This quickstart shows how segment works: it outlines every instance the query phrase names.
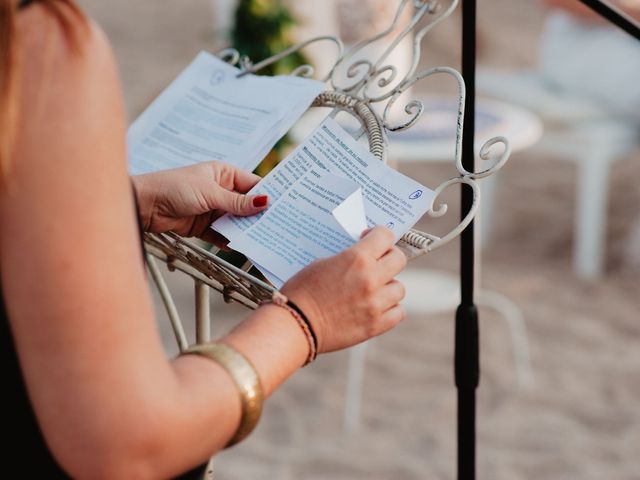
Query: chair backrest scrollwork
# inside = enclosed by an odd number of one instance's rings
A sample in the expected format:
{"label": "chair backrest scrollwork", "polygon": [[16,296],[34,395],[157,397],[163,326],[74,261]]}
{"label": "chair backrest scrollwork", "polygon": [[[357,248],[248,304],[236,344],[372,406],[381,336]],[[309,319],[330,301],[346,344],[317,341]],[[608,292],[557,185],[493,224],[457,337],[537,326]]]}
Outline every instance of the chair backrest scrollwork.
{"label": "chair backrest scrollwork", "polygon": [[[493,174],[505,164],[510,154],[509,142],[503,137],[493,137],[480,148],[480,158],[489,162],[489,167],[476,171],[467,171],[462,164],[462,134],[464,127],[465,84],[460,72],[450,67],[436,67],[417,72],[424,37],[458,7],[459,0],[401,0],[395,15],[388,27],[369,38],[358,42],[345,51],[342,41],[334,36],[319,36],[298,44],[270,58],[254,63],[233,49],[226,49],[218,53],[219,57],[242,70],[239,76],[256,72],[311,44],[330,43],[336,51],[336,59],[329,71],[319,78],[329,87],[317,97],[313,105],[332,108],[331,116],[346,112],[358,120],[362,127],[353,135],[357,138],[367,135],[370,151],[382,161],[386,161],[388,139],[387,132],[396,132],[408,129],[425,113],[423,103],[415,99],[407,102],[402,110],[406,118],[399,122],[393,113],[402,97],[415,83],[436,75],[452,76],[458,88],[457,116],[454,163],[458,174],[435,187],[436,196],[427,215],[433,218],[441,217],[448,212],[447,204],[439,203],[441,193],[453,185],[466,184],[474,190],[474,203],[467,216],[445,235],[439,236],[411,229],[398,244],[409,258],[414,258],[444,245],[459,235],[470,224],[477,212],[480,193],[476,180]],[[208,251],[189,241],[172,234],[164,235],[146,234],[145,241],[151,272],[169,311],[179,344],[183,348],[185,344],[184,333],[180,334],[179,320],[171,299],[151,256],[166,262],[170,268],[181,270],[199,282],[221,292],[226,300],[238,302],[253,309],[273,294],[274,288],[248,273],[250,263],[238,268],[220,258],[215,251]],[[407,72],[400,74],[397,67],[388,63],[388,58],[401,42],[411,39],[411,62]],[[387,42],[376,58],[363,58],[363,53],[376,42]],[[315,75],[313,67],[305,65],[294,70],[289,74],[310,77]],[[502,145],[501,152],[494,154],[494,145]]]}

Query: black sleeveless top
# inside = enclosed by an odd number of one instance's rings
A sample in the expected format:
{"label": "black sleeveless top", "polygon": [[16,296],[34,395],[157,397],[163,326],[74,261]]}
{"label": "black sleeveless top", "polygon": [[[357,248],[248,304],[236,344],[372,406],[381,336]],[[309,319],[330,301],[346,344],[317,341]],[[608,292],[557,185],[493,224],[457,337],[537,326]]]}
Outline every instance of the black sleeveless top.
{"label": "black sleeveless top", "polygon": [[[60,467],[54,459],[49,450],[39,427],[27,393],[26,387],[21,371],[4,302],[2,285],[0,283],[0,369],[2,380],[2,397],[5,435],[8,441],[1,451],[0,467],[3,472],[13,475],[13,478],[36,478],[49,480],[66,479],[71,478]],[[203,478],[206,465],[202,465],[179,477],[182,480],[194,480]],[[22,0],[19,4],[19,8],[23,8],[35,0]],[[26,456],[28,460],[24,463],[20,459]],[[16,426],[10,432],[9,425]]]}

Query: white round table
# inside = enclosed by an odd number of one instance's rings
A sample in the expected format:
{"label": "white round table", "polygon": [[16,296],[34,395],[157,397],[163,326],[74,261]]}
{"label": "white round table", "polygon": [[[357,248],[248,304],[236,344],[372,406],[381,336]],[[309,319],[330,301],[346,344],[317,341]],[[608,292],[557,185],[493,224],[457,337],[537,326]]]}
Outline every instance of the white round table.
{"label": "white round table", "polygon": [[[453,162],[455,155],[455,131],[457,120],[457,98],[453,96],[431,94],[418,97],[424,106],[423,114],[416,124],[408,130],[389,134],[389,161],[400,163],[420,163]],[[508,103],[491,99],[477,98],[476,105],[475,146],[477,155],[483,144],[492,137],[503,136],[509,140],[513,154],[533,146],[542,137],[543,125],[539,117],[524,108]],[[498,173],[480,181],[482,192],[480,210],[481,220],[477,219],[480,225],[478,239],[481,245],[486,244],[491,229],[495,199],[495,183]],[[478,156],[476,170],[484,169]]]}
{"label": "white round table", "polygon": [[[424,111],[417,124],[406,131],[389,134],[389,158],[391,162],[423,163],[444,162],[453,163],[455,156],[455,131],[457,120],[457,98],[452,96],[425,95],[417,99],[423,101]],[[481,202],[478,221],[480,235],[476,235],[476,303],[493,309],[502,315],[507,323],[512,337],[517,376],[520,385],[530,385],[532,375],[524,317],[516,304],[500,293],[481,289],[479,280],[480,264],[479,246],[487,241],[493,207],[496,174],[481,180]],[[518,106],[499,101],[479,98],[476,103],[475,142],[476,154],[487,140],[496,136],[504,136],[509,140],[513,154],[533,146],[542,137],[543,129],[541,120],[534,114]],[[402,303],[409,313],[431,314],[441,312],[454,311],[460,300],[460,289],[459,280],[453,273],[429,269],[408,268],[397,277],[405,285],[407,294]],[[478,160],[477,170],[484,169]],[[428,179],[418,179],[428,185]]]}
{"label": "white round table", "polygon": [[[457,122],[457,97],[431,94],[418,97],[424,106],[423,114],[416,124],[408,130],[389,134],[389,158],[398,162],[448,162],[454,160],[455,144],[455,130]],[[482,98],[477,98],[476,105],[475,143],[477,152],[487,140],[495,136],[503,136],[508,138],[514,153],[533,146],[542,136],[543,128],[541,120],[534,114],[518,106],[500,101]]]}

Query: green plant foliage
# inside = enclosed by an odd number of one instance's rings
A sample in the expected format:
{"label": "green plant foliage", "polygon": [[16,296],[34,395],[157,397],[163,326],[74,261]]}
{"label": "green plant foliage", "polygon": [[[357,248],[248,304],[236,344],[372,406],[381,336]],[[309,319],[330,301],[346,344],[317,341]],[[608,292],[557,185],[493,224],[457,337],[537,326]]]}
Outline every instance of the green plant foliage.
{"label": "green plant foliage", "polygon": [[[245,55],[255,63],[277,54],[294,45],[290,31],[297,21],[287,6],[280,0],[240,0],[235,13],[234,24],[231,34],[232,45],[241,55]],[[261,70],[259,74],[270,75],[288,74],[298,66],[311,63],[301,52],[296,52]],[[286,135],[276,145],[273,150],[257,168],[255,172],[262,176],[266,175],[279,161],[284,150],[292,143]]]}
{"label": "green plant foliage", "polygon": [[[294,44],[291,35],[291,29],[295,24],[295,19],[288,7],[279,0],[240,0],[235,13],[234,26],[231,35],[232,44],[241,54],[249,57],[254,63],[279,53]],[[258,72],[267,75],[287,74],[297,67],[308,62],[302,53],[297,52]]]}

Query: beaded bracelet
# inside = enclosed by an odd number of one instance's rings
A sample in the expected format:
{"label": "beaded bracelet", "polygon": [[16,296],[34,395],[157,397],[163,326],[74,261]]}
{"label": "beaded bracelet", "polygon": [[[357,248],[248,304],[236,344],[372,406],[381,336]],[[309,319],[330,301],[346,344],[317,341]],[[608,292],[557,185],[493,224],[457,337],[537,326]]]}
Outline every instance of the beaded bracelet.
{"label": "beaded bracelet", "polygon": [[262,301],[262,304],[272,304],[283,308],[289,312],[296,320],[306,337],[309,347],[309,354],[303,366],[305,366],[314,361],[317,356],[318,350],[318,343],[316,334],[309,320],[300,308],[286,296],[277,291],[273,293],[271,300]]}

